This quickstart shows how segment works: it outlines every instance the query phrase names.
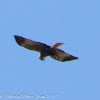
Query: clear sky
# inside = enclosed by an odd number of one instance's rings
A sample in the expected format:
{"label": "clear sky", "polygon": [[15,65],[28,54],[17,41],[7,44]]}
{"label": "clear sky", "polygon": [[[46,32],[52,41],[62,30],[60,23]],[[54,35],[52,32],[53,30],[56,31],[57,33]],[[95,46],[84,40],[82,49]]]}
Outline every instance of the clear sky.
{"label": "clear sky", "polygon": [[[9,97],[11,96],[13,100],[36,100],[34,99],[43,100],[100,100],[100,42],[100,0],[0,0],[0,35],[1,33],[0,40],[0,95],[0,99],[5,100],[10,100]],[[46,58],[44,62],[38,59],[39,54],[38,52],[30,51],[21,47],[15,42],[14,35],[22,36],[26,38],[45,43],[49,45],[58,42],[65,42],[67,43],[59,48],[79,58],[80,59],[68,62],[59,62],[49,57]],[[17,99],[14,97],[16,95]]]}

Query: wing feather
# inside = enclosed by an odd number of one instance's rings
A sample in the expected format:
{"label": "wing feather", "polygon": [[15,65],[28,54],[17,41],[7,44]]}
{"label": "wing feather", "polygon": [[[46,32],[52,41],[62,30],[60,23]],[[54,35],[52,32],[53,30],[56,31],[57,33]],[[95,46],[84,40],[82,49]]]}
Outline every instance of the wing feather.
{"label": "wing feather", "polygon": [[50,55],[53,59],[64,62],[67,61],[69,61],[74,60],[79,58],[77,57],[75,57],[59,49],[54,49],[54,54],[52,55]]}
{"label": "wing feather", "polygon": [[19,36],[14,35],[16,36],[14,36],[17,43],[21,46],[30,50],[32,50],[40,52],[42,52],[40,51],[47,47],[50,47],[45,44],[38,42],[33,41]]}

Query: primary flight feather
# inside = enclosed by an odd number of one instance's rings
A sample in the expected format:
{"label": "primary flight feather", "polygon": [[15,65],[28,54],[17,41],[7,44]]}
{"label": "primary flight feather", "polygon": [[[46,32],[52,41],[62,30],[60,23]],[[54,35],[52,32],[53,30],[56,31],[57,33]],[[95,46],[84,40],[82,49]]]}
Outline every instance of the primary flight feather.
{"label": "primary flight feather", "polygon": [[78,59],[78,57],[75,57],[65,52],[60,49],[58,49],[58,47],[66,43],[56,43],[52,45],[54,46],[49,46],[43,43],[38,42],[30,40],[31,39],[27,39],[20,36],[14,35],[16,36],[14,36],[17,43],[21,46],[30,50],[36,51],[41,53],[40,54],[39,59],[41,60],[45,60],[45,57],[49,56],[54,59],[59,61],[66,62],[64,61],[69,61]]}

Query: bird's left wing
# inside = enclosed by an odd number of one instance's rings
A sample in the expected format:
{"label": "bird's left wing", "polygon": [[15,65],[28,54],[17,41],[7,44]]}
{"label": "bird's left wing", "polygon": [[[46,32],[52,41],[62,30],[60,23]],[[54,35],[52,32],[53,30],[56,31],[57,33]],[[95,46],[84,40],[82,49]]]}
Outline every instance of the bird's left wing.
{"label": "bird's left wing", "polygon": [[41,52],[41,50],[42,50],[46,47],[50,47],[45,44],[38,42],[33,41],[22,37],[20,36],[15,36],[17,35],[14,36],[17,43],[21,46],[27,48],[27,49],[36,51]]}
{"label": "bird's left wing", "polygon": [[52,55],[50,55],[53,59],[64,62],[67,61],[69,61],[74,60],[79,58],[77,57],[75,57],[67,53],[66,53],[63,51],[59,49],[54,49],[54,54]]}

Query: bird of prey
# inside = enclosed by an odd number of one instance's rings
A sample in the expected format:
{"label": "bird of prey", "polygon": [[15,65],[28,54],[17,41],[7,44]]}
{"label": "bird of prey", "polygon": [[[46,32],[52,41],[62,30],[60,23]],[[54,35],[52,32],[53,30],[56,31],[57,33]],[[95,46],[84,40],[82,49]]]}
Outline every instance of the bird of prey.
{"label": "bird of prey", "polygon": [[29,39],[24,38],[20,36],[14,35],[16,36],[14,36],[17,43],[21,46],[30,50],[36,51],[41,53],[40,54],[39,59],[43,61],[44,59],[45,61],[45,57],[49,56],[54,59],[59,61],[66,62],[64,61],[69,61],[78,59],[78,57],[75,57],[57,48],[60,46],[66,43],[56,43],[51,46],[46,45],[46,44],[34,41],[33,41]]}

